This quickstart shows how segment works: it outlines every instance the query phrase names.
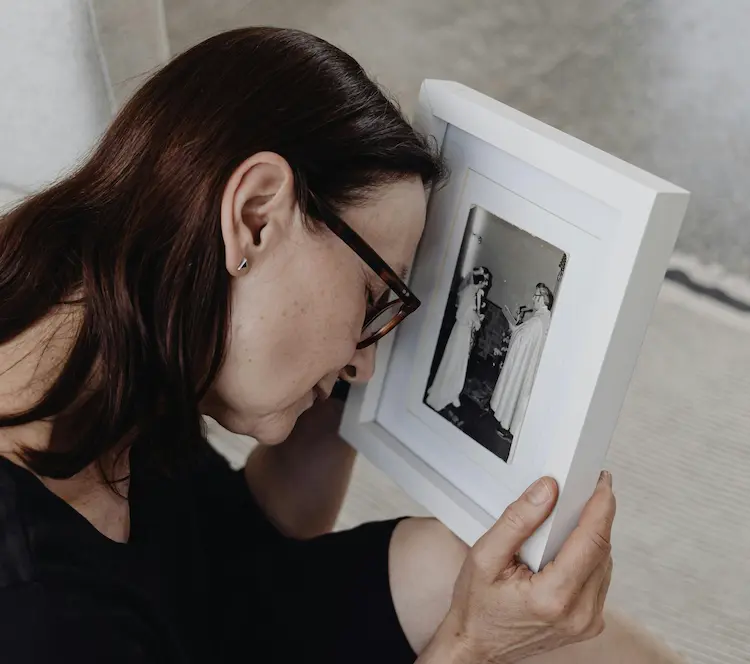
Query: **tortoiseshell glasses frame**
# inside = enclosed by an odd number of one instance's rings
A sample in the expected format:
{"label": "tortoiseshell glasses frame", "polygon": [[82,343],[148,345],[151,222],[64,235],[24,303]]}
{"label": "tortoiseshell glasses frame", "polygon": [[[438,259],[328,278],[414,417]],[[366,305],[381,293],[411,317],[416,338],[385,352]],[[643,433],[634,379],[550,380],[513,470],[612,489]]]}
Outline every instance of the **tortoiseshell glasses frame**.
{"label": "tortoiseshell glasses frame", "polygon": [[364,261],[386,285],[388,289],[384,295],[391,293],[396,294],[397,300],[386,299],[381,303],[376,303],[369,308],[366,314],[360,341],[357,345],[357,349],[363,349],[375,343],[391,331],[420,306],[421,302],[394,271],[367,242],[342,219],[330,210],[319,207],[319,219]]}

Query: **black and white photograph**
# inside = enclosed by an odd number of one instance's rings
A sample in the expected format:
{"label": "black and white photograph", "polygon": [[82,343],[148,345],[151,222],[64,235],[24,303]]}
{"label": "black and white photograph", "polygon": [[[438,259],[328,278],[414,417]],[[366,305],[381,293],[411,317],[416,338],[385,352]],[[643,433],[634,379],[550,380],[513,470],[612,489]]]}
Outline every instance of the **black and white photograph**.
{"label": "black and white photograph", "polygon": [[445,310],[424,398],[424,403],[477,442],[507,462],[515,439],[519,435],[552,318],[555,300],[565,271],[567,256],[563,251],[475,205],[470,212]]}

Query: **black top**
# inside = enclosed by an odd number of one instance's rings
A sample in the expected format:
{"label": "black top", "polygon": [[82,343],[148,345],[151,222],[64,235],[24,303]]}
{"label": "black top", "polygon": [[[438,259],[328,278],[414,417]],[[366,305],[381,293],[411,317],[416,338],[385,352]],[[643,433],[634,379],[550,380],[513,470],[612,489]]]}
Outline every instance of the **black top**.
{"label": "black top", "polygon": [[264,516],[250,494],[241,472],[234,472],[207,444],[205,458],[192,470],[170,479],[139,464],[135,452],[131,456],[130,516],[131,532],[128,544],[115,543],[98,532],[85,518],[47,489],[34,475],[0,456],[0,660],[5,664],[52,662],[87,664],[227,662],[359,662],[396,664],[416,659],[402,632],[391,601],[388,580],[388,547],[395,521],[367,524],[353,530],[301,542],[282,536]]}

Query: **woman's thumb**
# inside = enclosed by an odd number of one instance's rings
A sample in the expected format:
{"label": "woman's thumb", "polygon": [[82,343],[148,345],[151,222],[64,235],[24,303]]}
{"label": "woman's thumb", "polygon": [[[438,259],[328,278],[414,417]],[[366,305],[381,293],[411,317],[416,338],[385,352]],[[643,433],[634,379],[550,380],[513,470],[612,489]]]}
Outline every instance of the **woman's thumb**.
{"label": "woman's thumb", "polygon": [[481,560],[483,569],[495,576],[504,570],[512,561],[524,542],[531,536],[550,514],[557,500],[558,488],[555,480],[549,477],[543,477],[530,486],[518,500],[508,506],[500,518],[476,543],[473,548],[477,558]]}

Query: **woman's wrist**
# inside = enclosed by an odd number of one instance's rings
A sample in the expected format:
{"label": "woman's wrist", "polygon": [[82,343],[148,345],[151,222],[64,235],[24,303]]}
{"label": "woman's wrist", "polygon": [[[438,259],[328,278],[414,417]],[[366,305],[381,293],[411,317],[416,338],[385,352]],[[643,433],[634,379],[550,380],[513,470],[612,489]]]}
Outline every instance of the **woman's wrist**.
{"label": "woman's wrist", "polygon": [[450,613],[440,626],[431,641],[418,658],[415,664],[475,664],[479,661],[468,646]]}

